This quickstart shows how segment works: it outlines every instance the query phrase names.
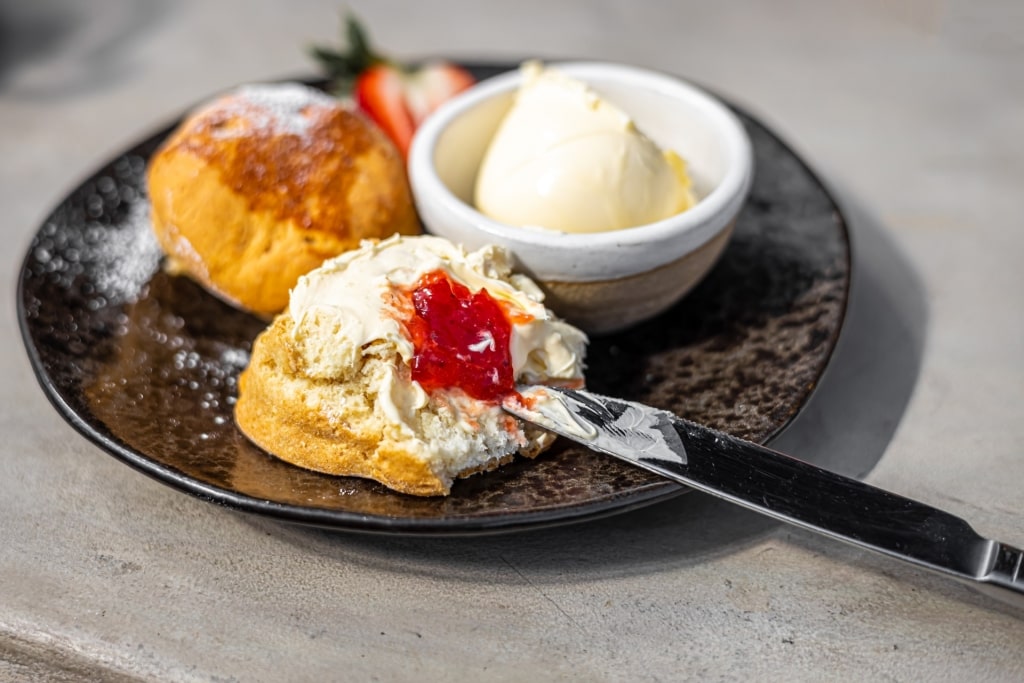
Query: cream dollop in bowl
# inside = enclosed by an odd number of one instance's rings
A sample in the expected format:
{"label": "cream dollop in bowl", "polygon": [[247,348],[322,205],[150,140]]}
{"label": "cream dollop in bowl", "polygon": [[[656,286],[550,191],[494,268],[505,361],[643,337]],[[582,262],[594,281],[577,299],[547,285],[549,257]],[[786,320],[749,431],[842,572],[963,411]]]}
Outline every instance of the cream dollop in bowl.
{"label": "cream dollop in bowl", "polygon": [[683,211],[644,225],[600,232],[565,232],[510,224],[490,218],[475,207],[476,182],[484,158],[524,79],[524,71],[513,71],[481,82],[443,105],[423,123],[415,135],[409,157],[409,176],[417,207],[427,230],[472,249],[495,243],[513,251],[519,269],[530,275],[546,291],[548,308],[592,334],[617,331],[664,311],[694,287],[710,270],[730,238],[735,219],[749,192],[753,166],[751,144],[741,123],[724,104],[703,90],[674,77],[630,66],[595,62],[563,62],[548,67],[587,84],[594,93],[623,110],[640,130],[662,149],[672,151],[684,159],[698,201]]}

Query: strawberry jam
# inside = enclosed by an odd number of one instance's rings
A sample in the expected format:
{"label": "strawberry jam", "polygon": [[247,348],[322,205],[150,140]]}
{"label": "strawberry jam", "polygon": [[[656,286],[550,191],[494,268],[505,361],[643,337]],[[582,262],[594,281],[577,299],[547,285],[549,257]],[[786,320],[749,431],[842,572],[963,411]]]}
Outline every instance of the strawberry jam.
{"label": "strawberry jam", "polygon": [[512,326],[502,307],[483,289],[474,293],[462,284],[452,281],[444,271],[438,270],[426,274],[417,282],[411,294],[414,313],[405,322],[415,348],[415,355],[412,364],[412,377],[428,392],[458,388],[473,398],[486,401],[496,401],[515,391],[515,386],[509,344]]}

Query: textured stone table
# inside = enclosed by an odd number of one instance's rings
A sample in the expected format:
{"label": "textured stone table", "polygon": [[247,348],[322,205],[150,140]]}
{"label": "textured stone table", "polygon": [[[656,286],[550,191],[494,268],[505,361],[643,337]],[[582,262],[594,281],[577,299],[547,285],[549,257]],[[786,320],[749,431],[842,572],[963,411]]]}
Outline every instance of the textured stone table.
{"label": "textured stone table", "polygon": [[[304,44],[335,39],[340,6],[332,2],[152,2],[50,0],[0,4],[0,205],[3,211],[0,444],[0,680],[716,680],[1022,680],[1024,674],[1022,614],[956,583],[771,522],[697,494],[587,524],[495,537],[454,539],[387,537],[324,532],[242,515],[180,494],[127,468],[79,436],[52,409],[37,385],[17,332],[14,289],[20,261],[36,228],[55,203],[103,159],[163,124],[183,107],[238,82],[309,73]],[[1024,401],[1024,234],[1018,197],[1024,176],[1024,13],[1015,3],[915,2],[837,4],[805,2],[732,4],[602,2],[404,3],[387,0],[354,4],[382,46],[407,57],[443,53],[463,58],[588,57],[655,67],[709,84],[770,124],[823,173],[842,201],[856,248],[853,299],[840,348],[812,403],[776,444],[792,453],[968,517],[986,535],[1023,545]]]}

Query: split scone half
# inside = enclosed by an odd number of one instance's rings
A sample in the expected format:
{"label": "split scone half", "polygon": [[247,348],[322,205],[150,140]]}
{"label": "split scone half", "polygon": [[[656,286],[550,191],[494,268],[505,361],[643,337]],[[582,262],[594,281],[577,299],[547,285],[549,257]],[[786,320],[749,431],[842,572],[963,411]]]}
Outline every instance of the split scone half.
{"label": "split scone half", "polygon": [[514,393],[517,383],[582,387],[586,335],[546,310],[540,289],[529,278],[512,272],[510,254],[496,246],[468,252],[440,237],[394,237],[381,241],[368,241],[300,278],[287,307],[255,341],[249,365],[241,375],[234,417],[242,432],[261,448],[290,463],[321,472],[374,479],[395,490],[414,495],[448,495],[454,479],[495,468],[512,460],[517,452],[532,458],[552,443],[554,435],[516,420],[501,409],[501,400]]}

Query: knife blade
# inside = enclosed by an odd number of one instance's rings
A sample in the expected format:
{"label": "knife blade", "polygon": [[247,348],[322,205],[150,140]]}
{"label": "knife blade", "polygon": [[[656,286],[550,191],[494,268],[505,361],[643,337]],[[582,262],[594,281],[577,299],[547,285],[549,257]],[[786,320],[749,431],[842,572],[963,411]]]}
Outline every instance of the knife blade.
{"label": "knife blade", "polygon": [[511,414],[567,438],[683,484],[785,522],[959,579],[1003,600],[1024,607],[1024,552],[1015,546],[982,537],[966,521],[947,512],[821,468],[779,452],[681,418],[669,412],[638,403],[577,390],[540,386],[519,388],[519,395],[505,399],[503,407]]}

